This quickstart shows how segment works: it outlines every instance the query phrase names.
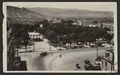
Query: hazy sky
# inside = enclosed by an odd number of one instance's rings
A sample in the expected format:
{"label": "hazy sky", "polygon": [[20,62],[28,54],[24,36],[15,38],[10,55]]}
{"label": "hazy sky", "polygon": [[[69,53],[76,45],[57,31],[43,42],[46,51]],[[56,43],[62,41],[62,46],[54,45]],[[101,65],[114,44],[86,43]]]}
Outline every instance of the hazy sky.
{"label": "hazy sky", "polygon": [[4,2],[4,5],[9,5],[19,7],[27,7],[32,8],[37,7],[41,7],[56,8],[70,8],[75,9],[73,8],[80,9],[92,10],[101,11],[113,11],[116,7],[116,3],[114,2]]}

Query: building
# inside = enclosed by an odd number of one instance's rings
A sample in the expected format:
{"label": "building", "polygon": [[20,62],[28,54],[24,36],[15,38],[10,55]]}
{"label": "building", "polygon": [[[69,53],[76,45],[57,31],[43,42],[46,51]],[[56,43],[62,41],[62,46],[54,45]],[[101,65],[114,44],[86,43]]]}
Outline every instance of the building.
{"label": "building", "polygon": [[87,26],[89,27],[96,27],[98,26],[94,24],[90,24],[90,25]]}
{"label": "building", "polygon": [[102,66],[103,70],[107,70],[105,71],[109,70],[113,71],[114,69],[114,50],[112,49],[108,50],[106,50],[104,56],[100,58],[102,58]]}
{"label": "building", "polygon": [[10,21],[7,21],[7,70],[10,71],[16,70],[20,70],[24,68],[24,70],[28,69],[26,67],[26,65],[25,65],[21,67],[21,65],[26,64],[26,62],[25,61],[21,61],[21,59],[19,55],[18,48],[18,46],[20,42],[18,39],[16,39],[14,35],[15,35],[17,31],[14,31],[14,28],[13,23],[12,25]]}
{"label": "building", "polygon": [[111,24],[109,24],[105,23],[101,25],[104,25],[101,27],[105,28],[109,28],[112,32],[114,30],[114,26]]}
{"label": "building", "polygon": [[78,20],[76,21],[75,21],[71,24],[76,25],[82,26],[82,22]]}
{"label": "building", "polygon": [[13,39],[14,41],[14,35],[13,37],[14,32],[13,34],[13,29],[9,21],[7,21],[7,70],[13,70],[13,68],[14,64],[13,64],[15,60],[14,61],[15,58],[15,54],[14,43]]}
{"label": "building", "polygon": [[38,39],[43,39],[43,35],[37,32],[28,32],[30,39],[35,39],[40,38]]}

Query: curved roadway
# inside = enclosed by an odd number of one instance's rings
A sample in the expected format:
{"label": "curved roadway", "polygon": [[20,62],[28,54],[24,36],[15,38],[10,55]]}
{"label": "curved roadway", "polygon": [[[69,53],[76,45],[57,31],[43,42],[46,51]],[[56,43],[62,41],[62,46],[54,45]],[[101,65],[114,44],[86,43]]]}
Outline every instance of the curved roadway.
{"label": "curved roadway", "polygon": [[[75,70],[76,69],[75,65],[78,64],[79,64],[81,68],[80,69],[80,70],[84,70],[84,61],[85,59],[89,59],[91,62],[92,63],[94,64],[94,60],[96,59],[96,52],[97,52],[95,48],[84,48],[80,49],[72,50],[65,51],[61,51],[57,53],[52,53],[52,56],[51,54],[45,57],[46,61],[45,64],[47,61],[47,70],[55,70],[59,71],[64,70],[62,71],[69,70]],[[104,55],[104,53],[106,49],[102,48],[99,48],[99,55],[102,55],[100,56]],[[61,54],[61,58],[60,56]]]}

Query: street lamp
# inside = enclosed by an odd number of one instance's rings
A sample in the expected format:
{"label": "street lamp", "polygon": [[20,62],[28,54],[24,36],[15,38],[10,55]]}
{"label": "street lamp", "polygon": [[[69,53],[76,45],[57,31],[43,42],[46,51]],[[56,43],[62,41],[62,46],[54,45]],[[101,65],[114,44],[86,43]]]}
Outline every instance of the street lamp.
{"label": "street lamp", "polygon": [[96,44],[97,50],[97,59],[98,57],[98,48],[99,42],[103,39],[101,38],[97,39],[96,38],[96,42],[97,46]]}
{"label": "street lamp", "polygon": [[49,47],[49,51],[51,51],[51,55],[52,55],[51,44],[50,45],[51,41],[49,40],[48,39]]}
{"label": "street lamp", "polygon": [[33,50],[34,52],[35,50],[35,43],[34,41]]}
{"label": "street lamp", "polygon": [[98,57],[98,44],[99,40],[97,39],[96,38],[96,42],[97,54],[97,59]]}
{"label": "street lamp", "polygon": [[33,51],[35,51],[35,43],[33,39],[29,39],[31,40],[29,41],[33,43]]}

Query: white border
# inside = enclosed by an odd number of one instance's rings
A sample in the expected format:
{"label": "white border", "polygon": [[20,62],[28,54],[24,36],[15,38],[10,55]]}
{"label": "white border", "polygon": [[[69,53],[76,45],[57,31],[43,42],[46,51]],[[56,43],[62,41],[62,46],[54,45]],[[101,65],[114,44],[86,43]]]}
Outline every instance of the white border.
{"label": "white border", "polygon": [[[7,17],[6,12],[6,6],[11,3],[11,2],[7,2],[3,2],[3,12],[4,16],[3,23],[3,72],[8,73],[117,73],[118,71],[118,57],[117,53],[118,55],[117,51],[118,53],[117,49],[118,45],[117,47],[117,2],[108,2],[114,4],[114,47],[115,55],[114,53],[115,57],[115,71],[110,72],[112,71],[7,71],[7,53],[6,55],[7,51],[7,34],[6,30],[7,32],[6,19],[6,15]],[[104,2],[98,2],[101,3],[106,3]],[[14,3],[16,2],[12,2],[13,3]],[[37,1],[36,3],[38,3]],[[88,3],[87,1],[86,3]],[[93,3],[92,1],[91,3]]]}

